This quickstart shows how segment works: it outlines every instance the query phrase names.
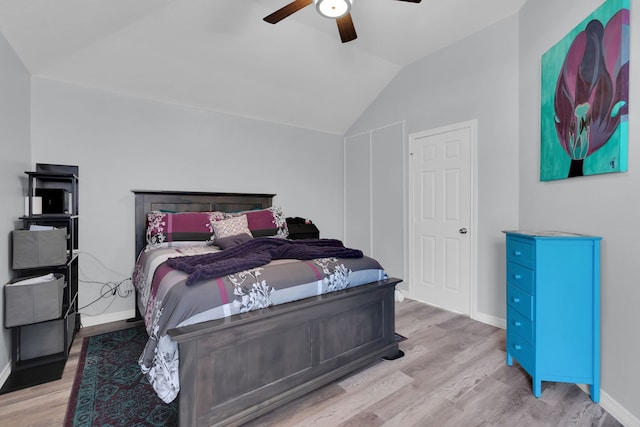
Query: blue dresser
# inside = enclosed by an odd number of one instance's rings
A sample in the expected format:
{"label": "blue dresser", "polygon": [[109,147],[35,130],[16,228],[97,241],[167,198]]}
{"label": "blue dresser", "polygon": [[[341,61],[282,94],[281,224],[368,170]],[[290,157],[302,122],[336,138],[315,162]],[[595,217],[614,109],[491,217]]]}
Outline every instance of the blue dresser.
{"label": "blue dresser", "polygon": [[506,347],[507,365],[512,366],[514,359],[531,375],[534,395],[540,398],[542,381],[564,382],[590,385],[590,394],[593,401],[598,403],[600,392],[600,237],[588,236],[559,232],[506,231],[507,318]]}

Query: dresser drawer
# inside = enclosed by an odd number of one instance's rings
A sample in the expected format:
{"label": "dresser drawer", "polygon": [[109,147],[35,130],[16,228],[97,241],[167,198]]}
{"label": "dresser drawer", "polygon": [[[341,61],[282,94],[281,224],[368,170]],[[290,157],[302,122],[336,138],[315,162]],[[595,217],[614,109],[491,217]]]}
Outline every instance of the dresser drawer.
{"label": "dresser drawer", "polygon": [[514,262],[533,269],[535,265],[535,249],[532,243],[511,237],[507,239],[506,247],[507,251],[507,262]]}
{"label": "dresser drawer", "polygon": [[536,294],[535,293],[534,280],[534,271],[528,268],[514,262],[507,262],[507,283],[515,286],[523,290],[532,295]]}
{"label": "dresser drawer", "polygon": [[512,285],[507,285],[507,300],[508,306],[516,310],[530,320],[535,320],[533,317],[533,299],[531,295]]}
{"label": "dresser drawer", "polygon": [[517,333],[521,337],[525,339],[530,343],[533,344],[533,322],[521,314],[512,307],[508,305],[507,312],[507,328],[510,333]]}
{"label": "dresser drawer", "polygon": [[506,349],[513,359],[514,359],[527,371],[531,374],[534,370],[534,349],[533,345],[529,343],[517,334],[507,331],[507,338]]}

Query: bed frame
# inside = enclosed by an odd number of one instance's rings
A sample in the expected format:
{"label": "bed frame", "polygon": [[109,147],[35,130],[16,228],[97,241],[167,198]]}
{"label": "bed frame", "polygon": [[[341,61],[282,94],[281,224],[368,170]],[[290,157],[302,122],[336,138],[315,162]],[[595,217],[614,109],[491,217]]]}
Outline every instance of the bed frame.
{"label": "bed frame", "polygon": [[[341,377],[369,365],[382,357],[393,358],[401,354],[395,336],[394,289],[400,279],[387,279],[333,293],[206,322],[170,330],[169,336],[178,343],[180,356],[179,421],[182,426],[240,425]],[[235,211],[270,207],[274,194],[205,193],[132,190],[135,196],[136,255],[145,247],[146,213],[151,210],[190,211]]]}

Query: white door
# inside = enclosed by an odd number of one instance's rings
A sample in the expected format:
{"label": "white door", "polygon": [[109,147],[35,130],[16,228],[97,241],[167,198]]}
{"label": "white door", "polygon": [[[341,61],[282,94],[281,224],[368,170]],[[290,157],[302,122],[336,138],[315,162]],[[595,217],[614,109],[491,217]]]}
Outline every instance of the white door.
{"label": "white door", "polygon": [[411,208],[410,235],[411,255],[410,259],[411,283],[411,298],[444,308],[461,314],[471,315],[472,247],[473,227],[473,169],[472,153],[477,124],[474,121],[410,135],[410,200]]}

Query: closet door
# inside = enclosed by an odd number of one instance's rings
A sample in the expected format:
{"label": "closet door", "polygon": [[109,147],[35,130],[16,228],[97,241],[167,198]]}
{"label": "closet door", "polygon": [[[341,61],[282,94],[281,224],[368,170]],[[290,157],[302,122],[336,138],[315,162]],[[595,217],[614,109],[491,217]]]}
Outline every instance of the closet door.
{"label": "closet door", "polygon": [[345,139],[345,242],[347,246],[360,248],[368,255],[377,259],[383,265],[389,276],[404,278],[405,231],[404,222],[405,212],[403,151],[404,131],[403,123],[398,123]]}
{"label": "closet door", "polygon": [[394,125],[372,131],[371,136],[371,157],[372,219],[371,223],[372,239],[372,251],[373,257],[379,260],[390,276],[404,278],[404,228],[403,165],[403,129],[402,122]]}
{"label": "closet door", "polygon": [[370,150],[370,137],[368,133],[345,139],[345,235],[344,242],[346,246],[360,249],[367,255],[371,256],[371,207]]}

